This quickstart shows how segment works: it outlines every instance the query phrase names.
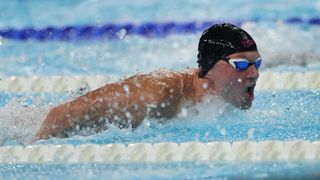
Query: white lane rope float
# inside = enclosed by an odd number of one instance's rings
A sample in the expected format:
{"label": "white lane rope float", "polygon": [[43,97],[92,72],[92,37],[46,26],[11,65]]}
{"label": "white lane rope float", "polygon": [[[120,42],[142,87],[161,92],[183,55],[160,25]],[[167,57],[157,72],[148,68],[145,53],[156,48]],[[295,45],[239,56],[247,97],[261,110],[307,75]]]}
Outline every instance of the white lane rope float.
{"label": "white lane rope float", "polygon": [[83,163],[87,162],[106,163],[150,162],[171,162],[194,161],[280,161],[313,160],[320,161],[320,141],[302,141],[263,141],[259,142],[251,141],[225,142],[210,142],[206,143],[198,142],[188,142],[182,143],[164,142],[152,144],[146,143],[140,143],[124,145],[125,144],[108,144],[104,145],[92,144],[84,144],[75,146],[71,145],[33,145],[24,147],[20,146],[6,146],[0,147],[0,163]]}
{"label": "white lane rope float", "polygon": [[[13,92],[30,92],[39,93],[43,92],[50,93],[63,93],[69,91],[76,90],[81,87],[85,87],[87,86],[92,90],[102,86],[108,83],[118,81],[121,77],[117,76],[103,75],[93,75],[91,76],[43,76],[21,77],[5,77],[1,78],[0,83],[0,91]],[[315,71],[315,72],[310,71],[305,73],[289,72],[282,73],[272,72],[265,72],[261,73],[257,85],[256,90],[282,90],[299,89],[320,90],[320,72]]]}

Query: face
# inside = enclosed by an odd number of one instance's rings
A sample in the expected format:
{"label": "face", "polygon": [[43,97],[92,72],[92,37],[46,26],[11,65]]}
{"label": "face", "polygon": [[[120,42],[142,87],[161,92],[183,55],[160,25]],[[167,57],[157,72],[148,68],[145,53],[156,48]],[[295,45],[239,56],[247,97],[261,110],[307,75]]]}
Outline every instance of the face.
{"label": "face", "polygon": [[[215,65],[208,73],[205,77],[208,81],[208,89],[211,89],[211,93],[221,96],[228,102],[232,104],[241,109],[247,109],[251,107],[254,96],[254,90],[257,80],[259,76],[259,73],[255,65],[251,65],[246,69],[242,71],[239,71],[232,66],[232,65],[227,62],[220,60]],[[226,57],[229,58],[236,59],[240,58],[243,59],[247,59],[251,63],[255,63],[256,58],[260,58],[260,54],[256,51],[250,51],[248,52],[244,52],[232,54]]]}

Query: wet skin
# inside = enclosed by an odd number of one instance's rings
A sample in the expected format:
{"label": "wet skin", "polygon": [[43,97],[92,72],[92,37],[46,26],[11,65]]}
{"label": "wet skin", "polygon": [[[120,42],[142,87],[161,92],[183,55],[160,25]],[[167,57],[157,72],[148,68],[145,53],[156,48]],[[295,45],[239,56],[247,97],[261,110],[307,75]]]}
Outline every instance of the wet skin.
{"label": "wet skin", "polygon": [[[100,88],[90,92],[74,100],[55,107],[47,115],[41,127],[37,132],[36,139],[46,139],[52,137],[68,137],[68,132],[77,129],[89,127],[94,129],[98,132],[106,129],[106,119],[110,122],[120,127],[137,126],[148,116],[153,118],[164,119],[170,119],[176,116],[184,105],[189,104],[193,105],[200,102],[208,95],[215,95],[220,96],[228,102],[241,109],[248,109],[251,105],[254,97],[253,93],[246,93],[247,87],[254,87],[259,76],[258,70],[254,66],[250,66],[247,70],[239,72],[226,62],[221,60],[212,68],[204,78],[198,78],[198,69],[189,69],[177,72],[165,70],[143,75],[136,75],[122,81],[116,83],[108,84]],[[228,58],[244,58],[253,63],[261,55],[256,51],[250,51],[229,55]]]}

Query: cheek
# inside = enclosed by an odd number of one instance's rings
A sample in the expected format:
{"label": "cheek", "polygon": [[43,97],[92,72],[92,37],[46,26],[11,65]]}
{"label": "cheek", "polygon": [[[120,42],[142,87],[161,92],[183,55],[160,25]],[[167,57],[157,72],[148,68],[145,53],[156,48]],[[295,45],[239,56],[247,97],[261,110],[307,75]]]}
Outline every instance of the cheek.
{"label": "cheek", "polygon": [[231,77],[228,79],[228,83],[225,85],[228,87],[230,95],[231,94],[233,94],[234,98],[241,98],[244,91],[245,85],[245,78],[241,76],[238,75],[240,74],[238,74]]}
{"label": "cheek", "polygon": [[226,86],[233,88],[237,88],[236,89],[242,86],[243,86],[244,82],[244,78],[236,74],[234,74],[232,75],[227,77],[224,81]]}

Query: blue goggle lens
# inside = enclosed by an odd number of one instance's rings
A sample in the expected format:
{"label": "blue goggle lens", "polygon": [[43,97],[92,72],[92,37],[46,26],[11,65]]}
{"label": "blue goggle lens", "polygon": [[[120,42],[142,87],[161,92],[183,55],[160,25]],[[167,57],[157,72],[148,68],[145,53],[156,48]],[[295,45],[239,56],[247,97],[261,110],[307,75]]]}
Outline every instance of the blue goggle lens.
{"label": "blue goggle lens", "polygon": [[247,61],[237,61],[239,62],[234,62],[235,65],[237,69],[242,70],[244,70],[248,68],[249,64],[249,62]]}
{"label": "blue goggle lens", "polygon": [[255,65],[256,69],[259,69],[260,65],[261,67],[262,59],[260,58],[256,60]]}

